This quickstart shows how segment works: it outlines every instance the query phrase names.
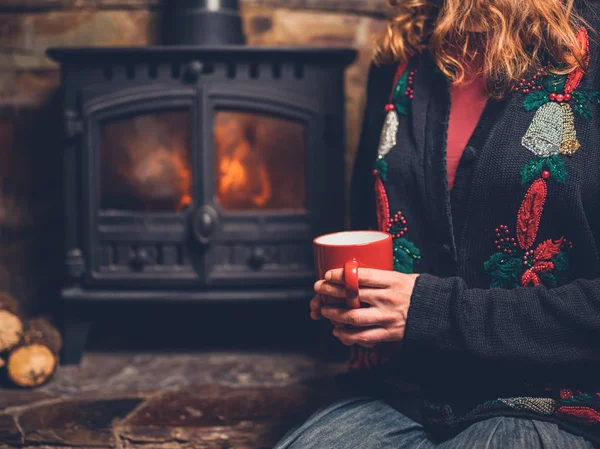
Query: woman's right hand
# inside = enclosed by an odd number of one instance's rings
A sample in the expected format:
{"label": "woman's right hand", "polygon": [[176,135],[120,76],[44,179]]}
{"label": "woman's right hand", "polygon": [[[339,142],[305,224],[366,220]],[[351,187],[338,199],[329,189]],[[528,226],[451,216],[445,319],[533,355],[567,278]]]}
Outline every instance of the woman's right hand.
{"label": "woman's right hand", "polygon": [[322,318],[321,311],[321,310],[324,305],[322,297],[322,295],[318,294],[316,294],[310,302],[310,313],[311,319],[315,320],[319,320]]}
{"label": "woman's right hand", "polygon": [[[337,297],[330,296],[317,293],[315,297],[310,301],[310,315],[313,320],[320,320],[322,317],[321,313],[321,309],[325,306],[329,306],[342,308],[346,308],[346,302],[345,298]],[[318,281],[315,285],[315,289],[319,288],[323,281]],[[338,323],[332,323],[337,327]]]}

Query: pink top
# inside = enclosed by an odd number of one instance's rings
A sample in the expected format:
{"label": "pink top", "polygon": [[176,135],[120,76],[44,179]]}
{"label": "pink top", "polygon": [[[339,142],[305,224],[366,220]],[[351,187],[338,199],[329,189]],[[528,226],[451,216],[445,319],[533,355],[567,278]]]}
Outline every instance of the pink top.
{"label": "pink top", "polygon": [[451,190],[453,186],[457,169],[463,152],[475,129],[483,112],[488,99],[483,79],[479,77],[467,84],[453,85],[450,92],[451,98],[451,105],[448,129],[447,144],[447,172],[449,189]]}

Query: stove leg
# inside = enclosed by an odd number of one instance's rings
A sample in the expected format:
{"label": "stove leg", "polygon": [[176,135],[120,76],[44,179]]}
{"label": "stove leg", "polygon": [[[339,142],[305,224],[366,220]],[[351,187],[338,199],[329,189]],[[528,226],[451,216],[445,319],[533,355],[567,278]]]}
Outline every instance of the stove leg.
{"label": "stove leg", "polygon": [[64,307],[63,324],[63,346],[60,360],[62,365],[68,365],[79,364],[86,345],[89,332],[92,324],[92,320],[90,314],[85,312],[80,304],[65,303]]}

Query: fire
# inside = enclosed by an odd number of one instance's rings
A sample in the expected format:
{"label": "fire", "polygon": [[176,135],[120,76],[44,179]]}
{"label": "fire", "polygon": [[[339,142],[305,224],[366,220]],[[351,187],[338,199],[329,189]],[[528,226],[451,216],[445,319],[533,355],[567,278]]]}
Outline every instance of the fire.
{"label": "fire", "polygon": [[102,154],[103,158],[103,186],[108,202],[102,207],[118,209],[151,211],[181,211],[192,202],[191,192],[192,182],[188,125],[189,117],[187,113],[178,111],[165,111],[107,124],[104,129]]}
{"label": "fire", "polygon": [[178,211],[182,211],[183,210],[192,203],[192,196],[187,194],[182,197],[180,202],[179,204]]}
{"label": "fire", "polygon": [[191,184],[191,174],[189,169],[183,160],[179,152],[160,147],[144,151],[136,152],[138,156],[133,164],[132,169],[131,176],[137,187],[143,188],[146,194],[157,199],[170,196],[175,192],[182,198],[189,195]]}
{"label": "fire", "polygon": [[239,121],[232,120],[225,116],[217,114],[215,121],[214,136],[218,159],[217,166],[219,174],[217,183],[218,197],[224,206],[262,208],[268,204],[272,197],[272,189],[268,171],[260,152],[252,146],[249,136],[241,129]]}
{"label": "fire", "polygon": [[272,196],[270,183],[267,170],[264,164],[249,166],[248,162],[250,150],[248,142],[243,141],[233,150],[233,156],[229,157],[222,157],[219,168],[220,173],[218,191],[220,198],[237,198],[241,196],[247,196],[250,201],[257,207],[264,207]]}

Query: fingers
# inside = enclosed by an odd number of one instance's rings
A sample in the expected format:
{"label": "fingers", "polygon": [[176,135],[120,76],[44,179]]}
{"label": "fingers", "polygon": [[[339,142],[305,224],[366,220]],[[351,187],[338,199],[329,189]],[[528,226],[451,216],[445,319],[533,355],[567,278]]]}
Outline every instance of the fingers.
{"label": "fingers", "polygon": [[319,320],[322,316],[321,311],[323,304],[322,298],[320,294],[317,294],[310,302],[310,313],[311,319],[315,320]]}
{"label": "fingers", "polygon": [[[335,298],[317,294],[310,302],[310,315],[313,320],[319,320],[322,316],[321,311],[324,306],[335,307],[343,307],[345,304],[345,299],[339,298]],[[342,322],[337,324],[342,325]]]}
{"label": "fingers", "polygon": [[[391,285],[394,280],[394,275],[398,276],[396,272],[383,270],[377,270],[365,268],[358,268],[358,278],[360,286],[376,288],[385,288]],[[335,269],[326,273],[325,278],[327,282],[343,285],[344,283],[344,269]]]}
{"label": "fingers", "polygon": [[340,298],[322,295],[321,294],[323,303],[326,306],[341,307],[345,307],[346,305],[346,301],[344,298]]}
{"label": "fingers", "polygon": [[[330,305],[340,307],[346,306],[346,291],[344,287],[340,285],[325,281],[318,281],[315,285],[315,292],[323,296],[323,305]],[[376,305],[378,301],[382,298],[383,290],[375,288],[361,288],[359,292],[359,300],[364,303],[372,305]]]}
{"label": "fingers", "polygon": [[340,340],[345,346],[351,346],[355,344],[364,347],[372,347],[379,343],[393,340],[389,332],[385,329],[380,327],[364,329],[356,329],[334,328],[333,332],[334,336]]}
{"label": "fingers", "polygon": [[322,295],[326,295],[333,298],[346,298],[346,291],[344,287],[338,284],[333,283],[320,280],[315,283],[314,288],[315,292]]}
{"label": "fingers", "polygon": [[393,317],[388,317],[383,314],[379,308],[371,307],[356,309],[351,309],[351,310],[325,306],[320,311],[321,315],[335,323],[337,323],[360,327],[381,326],[393,322]]}

